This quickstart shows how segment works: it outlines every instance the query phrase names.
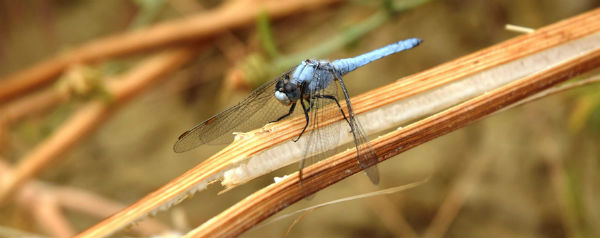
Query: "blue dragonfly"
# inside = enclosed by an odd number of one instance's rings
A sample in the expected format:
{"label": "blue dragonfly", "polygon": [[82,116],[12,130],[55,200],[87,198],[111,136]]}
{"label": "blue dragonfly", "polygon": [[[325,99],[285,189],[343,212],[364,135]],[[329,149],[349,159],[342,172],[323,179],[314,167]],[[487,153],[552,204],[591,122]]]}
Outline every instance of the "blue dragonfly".
{"label": "blue dragonfly", "polygon": [[[234,136],[233,132],[248,131],[262,126],[270,122],[276,122],[293,115],[303,113],[306,122],[301,132],[293,141],[297,143],[306,132],[308,137],[303,140],[304,156],[300,163],[299,176],[302,180],[302,170],[309,161],[317,161],[335,153],[339,150],[328,148],[331,143],[335,144],[340,136],[341,129],[319,130],[321,121],[335,113],[341,113],[352,134],[353,145],[356,149],[358,163],[375,185],[379,182],[379,175],[376,165],[377,155],[368,142],[364,130],[354,114],[349,95],[342,77],[358,68],[383,57],[416,47],[423,41],[417,38],[409,38],[352,58],[340,59],[332,61],[311,59],[303,61],[278,77],[264,84],[255,90],[239,103],[211,117],[180,135],[173,148],[178,153],[187,151],[204,144],[219,144],[230,143]],[[339,101],[343,99],[346,103],[346,113],[342,108]],[[302,110],[296,110],[298,103]]]}

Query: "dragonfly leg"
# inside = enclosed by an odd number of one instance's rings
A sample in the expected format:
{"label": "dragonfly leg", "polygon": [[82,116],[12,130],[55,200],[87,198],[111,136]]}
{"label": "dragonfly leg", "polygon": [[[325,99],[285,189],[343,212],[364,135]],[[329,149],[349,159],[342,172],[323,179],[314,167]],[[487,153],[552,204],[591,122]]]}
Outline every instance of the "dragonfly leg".
{"label": "dragonfly leg", "polygon": [[307,128],[309,124],[309,119],[308,110],[305,105],[303,100],[300,101],[300,102],[303,109],[305,115],[306,123],[303,129],[297,138],[292,141],[297,142],[303,134]]}
{"label": "dragonfly leg", "polygon": [[289,116],[293,113],[294,109],[295,109],[296,103],[293,103],[290,108],[288,113],[282,116],[275,120],[270,122],[270,123],[277,122]]}
{"label": "dragonfly leg", "polygon": [[314,101],[310,101],[307,99],[305,99],[306,103],[310,105],[307,109],[307,112],[310,112],[311,108],[313,108],[314,104]]}
{"label": "dragonfly leg", "polygon": [[337,98],[331,95],[316,95],[313,97],[318,98],[324,98],[334,100],[342,114],[344,119],[346,120],[349,125],[350,123],[350,122],[346,116]]}

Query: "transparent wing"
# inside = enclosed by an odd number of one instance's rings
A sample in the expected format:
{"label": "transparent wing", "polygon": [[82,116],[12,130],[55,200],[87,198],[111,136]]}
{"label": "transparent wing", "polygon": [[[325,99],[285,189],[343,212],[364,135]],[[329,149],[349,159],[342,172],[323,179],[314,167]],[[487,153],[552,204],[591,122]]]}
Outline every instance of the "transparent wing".
{"label": "transparent wing", "polygon": [[379,184],[379,174],[377,166],[378,157],[375,151],[368,141],[366,134],[362,126],[358,120],[355,116],[350,102],[349,95],[340,76],[336,82],[339,83],[343,91],[345,101],[346,101],[349,113],[348,119],[349,121],[349,125],[353,134],[354,143],[356,147],[357,157],[358,162],[361,167],[365,172],[373,184]]}
{"label": "transparent wing", "polygon": [[[375,152],[367,140],[366,135],[360,124],[349,110],[351,106],[341,110],[338,104],[343,106],[346,102],[342,89],[339,86],[338,81],[334,81],[323,90],[312,92],[311,99],[311,109],[309,115],[310,120],[305,141],[305,153],[304,158],[300,163],[300,172],[305,167],[311,164],[338,153],[347,148],[351,147],[355,147],[359,164],[365,171],[372,182],[377,185],[379,179],[378,170],[376,166],[377,156]],[[331,124],[325,120],[342,115],[342,110],[348,120]]]}
{"label": "transparent wing", "polygon": [[354,123],[354,133],[356,136],[354,139],[358,156],[357,158],[360,166],[361,166],[373,184],[379,184],[379,174],[377,165],[378,157],[375,151],[368,141],[368,140],[360,122],[354,116],[350,123]]}
{"label": "transparent wing", "polygon": [[[300,162],[300,173],[303,168],[335,154],[342,150],[341,144],[345,143],[339,139],[345,137],[344,133],[350,132],[348,125],[343,122],[328,123],[328,119],[336,118],[342,116],[341,111],[337,106],[336,102],[339,98],[337,87],[335,83],[332,83],[323,90],[319,90],[311,93],[310,98],[309,125],[307,131],[303,136],[304,158]],[[329,98],[334,96],[335,100]]]}
{"label": "transparent wing", "polygon": [[233,132],[244,132],[261,127],[268,123],[277,119],[289,111],[289,107],[285,106],[278,102],[274,96],[276,82],[280,78],[275,78],[255,90],[239,103],[213,116],[180,135],[173,148],[175,152],[184,152],[204,144],[223,144],[230,143],[234,137]]}

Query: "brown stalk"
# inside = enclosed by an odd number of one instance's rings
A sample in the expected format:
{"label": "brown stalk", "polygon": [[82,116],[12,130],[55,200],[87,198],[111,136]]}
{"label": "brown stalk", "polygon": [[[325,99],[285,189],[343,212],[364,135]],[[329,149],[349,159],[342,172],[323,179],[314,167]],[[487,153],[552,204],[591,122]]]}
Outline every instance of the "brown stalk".
{"label": "brown stalk", "polygon": [[234,28],[253,23],[257,15],[262,11],[266,11],[271,17],[276,18],[307,10],[318,9],[325,5],[340,1],[338,0],[288,0],[284,1],[274,0],[239,0],[224,5],[215,10],[196,15],[162,23],[149,28],[103,38],[83,45],[73,50],[62,53],[48,60],[39,63],[31,67],[9,75],[0,82],[0,104],[23,93],[50,83],[63,71],[70,65],[77,63],[84,63],[141,51],[209,37],[221,33],[225,30]]}
{"label": "brown stalk", "polygon": [[[527,97],[580,74],[591,70],[600,66],[600,50],[596,50],[590,53],[565,62],[557,66],[524,78],[472,99],[437,114],[385,135],[370,142],[379,156],[380,162],[426,142],[465,126],[489,114]],[[356,155],[354,151],[348,150],[305,169],[301,187],[297,172],[288,178],[280,182],[269,186],[249,196],[185,235],[184,237],[234,237],[309,194],[316,192],[362,170],[356,161]]]}
{"label": "brown stalk", "polygon": [[[106,198],[82,189],[62,186],[52,186],[52,193],[60,203],[62,208],[81,213],[97,219],[104,218],[124,208],[125,206],[118,202]],[[135,226],[131,227],[131,230],[143,236],[151,236],[170,230],[171,228],[155,219],[147,218],[137,222]]]}
{"label": "brown stalk", "polygon": [[50,164],[57,161],[61,155],[94,130],[120,106],[149,86],[161,79],[164,75],[177,69],[195,55],[196,47],[178,47],[158,54],[142,62],[135,68],[121,77],[109,80],[106,87],[114,100],[110,102],[100,99],[91,101],[83,106],[48,138],[42,142],[20,160],[11,176],[5,179],[0,187],[0,201],[4,201],[12,195],[19,186],[28,181]]}
{"label": "brown stalk", "polygon": [[[538,30],[534,33],[518,37],[417,74],[404,78],[403,80],[369,92],[352,99],[357,113],[380,107],[430,89],[497,66],[591,34],[600,30],[600,8]],[[257,130],[251,138],[237,141],[172,181],[123,210],[81,233],[76,237],[102,237],[107,236],[139,218],[176,199],[181,199],[199,184],[208,180],[217,178],[224,169],[230,167],[237,158],[249,156],[296,136],[303,126],[303,119],[290,119],[269,128]],[[287,183],[277,183],[277,191],[265,190],[240,202],[233,208],[244,210],[245,214],[236,214],[230,209],[189,234],[195,236],[200,233],[214,238],[220,230],[230,236],[236,235],[277,211],[297,200],[302,192],[287,179]],[[400,131],[404,133],[411,132],[413,146],[456,129],[463,125],[428,122],[431,129],[422,128],[417,132],[407,129]],[[353,160],[349,159],[342,164],[328,159],[327,166],[333,166],[329,169],[340,167],[336,171],[319,178],[329,178],[319,183],[307,178],[321,188],[342,178],[345,168],[354,166],[352,171],[358,171]],[[272,195],[271,202],[281,201],[279,207],[260,204],[267,197]],[[379,151],[385,160],[393,155],[385,155],[390,151]],[[396,153],[410,148],[395,146]],[[476,119],[478,115],[472,115],[471,121]],[[220,219],[232,219],[238,217],[237,221]],[[352,158],[351,154],[343,158]],[[341,120],[341,117],[330,121]],[[393,141],[386,140],[390,145]],[[453,118],[457,123],[459,118]],[[257,210],[251,210],[254,205]],[[244,219],[251,219],[245,223]],[[416,137],[425,135],[429,137]]]}
{"label": "brown stalk", "polygon": [[7,125],[12,124],[21,120],[32,114],[44,112],[56,105],[67,100],[69,95],[58,91],[54,88],[47,88],[49,89],[42,90],[22,99],[13,101],[5,106],[0,108],[0,123]]}
{"label": "brown stalk", "polygon": [[72,236],[75,232],[75,230],[66,218],[65,214],[61,209],[56,198],[50,194],[46,193],[40,193],[35,197],[29,207],[34,218],[38,223],[47,233],[51,234],[55,237],[67,237]]}
{"label": "brown stalk", "polygon": [[[64,211],[68,210],[96,218],[103,218],[123,208],[123,205],[85,190],[63,186],[56,186],[39,181],[34,180],[28,182],[14,195],[16,204],[36,221],[34,222],[42,227],[48,234],[52,234],[55,237],[69,237],[75,234],[75,230],[72,227]],[[154,219],[143,219],[130,229],[141,235],[149,236],[166,231],[170,228]],[[9,165],[0,158],[0,181],[10,175],[13,172]],[[0,236],[7,236],[7,234],[0,234]]]}

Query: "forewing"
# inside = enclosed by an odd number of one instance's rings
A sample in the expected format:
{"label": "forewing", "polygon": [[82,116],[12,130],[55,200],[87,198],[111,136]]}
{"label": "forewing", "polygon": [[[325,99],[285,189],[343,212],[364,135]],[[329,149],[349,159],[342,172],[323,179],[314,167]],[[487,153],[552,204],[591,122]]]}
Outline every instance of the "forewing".
{"label": "forewing", "polygon": [[283,105],[276,100],[274,96],[275,88],[278,78],[275,78],[255,90],[239,103],[213,116],[180,135],[173,148],[175,152],[184,152],[204,144],[223,144],[230,143],[233,139],[233,132],[246,132],[260,127],[270,122],[275,120],[289,111],[289,107]]}

